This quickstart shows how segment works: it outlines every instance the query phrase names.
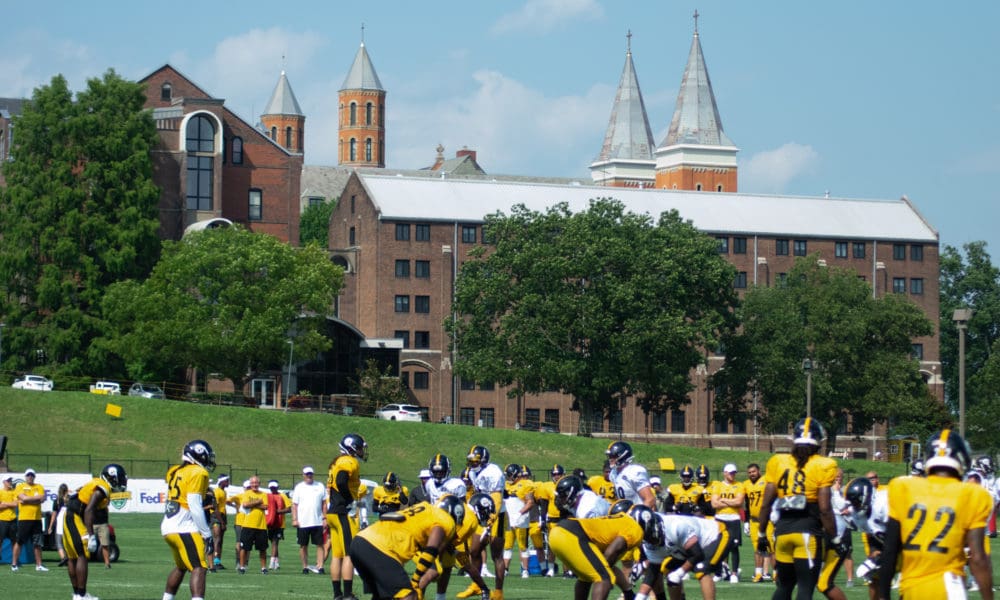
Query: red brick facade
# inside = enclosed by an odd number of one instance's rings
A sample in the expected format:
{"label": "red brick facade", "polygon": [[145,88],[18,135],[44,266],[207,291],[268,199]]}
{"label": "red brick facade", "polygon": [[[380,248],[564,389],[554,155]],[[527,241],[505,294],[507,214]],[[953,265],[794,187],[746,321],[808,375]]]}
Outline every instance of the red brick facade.
{"label": "red brick facade", "polygon": [[385,92],[380,90],[344,90],[339,93],[339,138],[338,161],[340,165],[375,167],[381,168],[385,166]]}
{"label": "red brick facade", "polygon": [[678,167],[657,171],[655,181],[655,187],[661,189],[674,189],[698,191],[708,191],[737,192],[737,167],[695,167],[688,165]]}

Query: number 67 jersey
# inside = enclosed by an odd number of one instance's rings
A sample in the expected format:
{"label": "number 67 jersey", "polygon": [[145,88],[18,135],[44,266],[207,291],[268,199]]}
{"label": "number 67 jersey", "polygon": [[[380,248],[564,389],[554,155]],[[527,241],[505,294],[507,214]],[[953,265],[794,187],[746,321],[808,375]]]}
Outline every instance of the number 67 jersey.
{"label": "number 67 jersey", "polygon": [[964,548],[966,534],[970,529],[984,528],[992,508],[992,497],[981,485],[965,483],[953,478],[932,475],[927,477],[898,477],[888,484],[889,519],[898,521],[900,525],[901,580],[900,595],[905,598],[908,589],[916,587],[932,578],[936,579],[947,573],[962,577],[966,559]]}

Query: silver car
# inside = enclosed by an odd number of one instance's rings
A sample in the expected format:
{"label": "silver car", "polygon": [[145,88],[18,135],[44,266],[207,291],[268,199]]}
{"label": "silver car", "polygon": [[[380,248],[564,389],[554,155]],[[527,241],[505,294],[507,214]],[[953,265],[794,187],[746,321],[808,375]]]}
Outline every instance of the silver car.
{"label": "silver car", "polygon": [[136,382],[129,388],[128,395],[135,397],[141,397],[155,399],[165,399],[165,394],[162,388],[155,384]]}
{"label": "silver car", "polygon": [[28,390],[49,391],[53,389],[54,385],[53,381],[45,377],[36,375],[25,375],[25,376],[14,381],[11,388],[18,389]]}

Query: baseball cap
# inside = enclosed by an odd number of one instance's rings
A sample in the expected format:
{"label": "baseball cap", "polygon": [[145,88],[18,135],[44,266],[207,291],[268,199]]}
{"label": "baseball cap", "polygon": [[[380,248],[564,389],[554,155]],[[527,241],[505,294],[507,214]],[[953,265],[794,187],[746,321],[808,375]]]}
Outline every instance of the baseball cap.
{"label": "baseball cap", "polygon": [[250,486],[250,481],[249,479],[244,481],[242,487],[245,488],[249,488]]}
{"label": "baseball cap", "polygon": [[13,476],[8,475],[8,476],[2,479],[2,481],[11,481],[13,480]]}
{"label": "baseball cap", "polygon": [[223,474],[218,477],[217,482],[217,483],[221,483],[226,482],[230,480],[230,476],[225,474]]}
{"label": "baseball cap", "polygon": [[304,475],[307,474],[314,474],[314,469],[310,466],[307,466],[303,467],[302,472]]}
{"label": "baseball cap", "polygon": [[268,483],[268,488],[278,488],[280,483],[276,480],[270,480]]}
{"label": "baseball cap", "polygon": [[423,479],[424,478],[431,478],[432,476],[430,470],[426,469],[422,469],[419,474],[419,478]]}
{"label": "baseball cap", "polygon": [[650,481],[651,485],[662,485],[661,478],[656,476],[650,477]]}
{"label": "baseball cap", "polygon": [[723,472],[726,473],[734,473],[738,472],[738,469],[736,465],[732,463],[727,463],[723,468]]}
{"label": "baseball cap", "polygon": [[24,474],[25,477],[32,476],[36,475],[36,471],[31,468],[27,468]]}

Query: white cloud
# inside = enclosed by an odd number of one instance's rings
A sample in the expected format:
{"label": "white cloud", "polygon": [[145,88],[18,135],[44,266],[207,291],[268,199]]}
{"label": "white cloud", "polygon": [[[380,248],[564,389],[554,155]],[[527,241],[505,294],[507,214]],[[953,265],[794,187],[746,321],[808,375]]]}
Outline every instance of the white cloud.
{"label": "white cloud", "polygon": [[0,85],[0,96],[24,98],[31,97],[35,88],[49,84],[55,75],[62,74],[67,81],[70,90],[75,93],[85,88],[87,79],[101,76],[108,66],[97,65],[90,47],[72,40],[57,38],[43,30],[24,30],[0,40]]}
{"label": "white cloud", "polygon": [[504,15],[498,19],[491,29],[494,34],[500,34],[521,31],[540,33],[550,31],[571,20],[578,19],[585,19],[594,20],[603,16],[603,10],[596,0],[528,0],[521,8],[514,12]]}
{"label": "white cloud", "polygon": [[809,173],[819,161],[819,155],[811,146],[790,142],[774,150],[759,152],[740,164],[740,190],[746,192],[782,194],[791,180],[801,175]]}

